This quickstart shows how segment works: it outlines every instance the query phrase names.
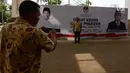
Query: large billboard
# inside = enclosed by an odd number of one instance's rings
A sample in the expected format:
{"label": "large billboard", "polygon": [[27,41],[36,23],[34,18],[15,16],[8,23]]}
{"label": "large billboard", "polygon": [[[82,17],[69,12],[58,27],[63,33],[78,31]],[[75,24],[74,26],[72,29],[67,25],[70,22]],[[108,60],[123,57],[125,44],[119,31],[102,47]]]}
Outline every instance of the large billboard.
{"label": "large billboard", "polygon": [[62,37],[72,37],[74,36],[73,31],[73,27],[72,25],[75,20],[75,17],[79,17],[80,19],[81,25],[82,23],[82,28],[81,37],[114,37],[127,36],[127,25],[128,27],[127,14],[128,10],[126,9],[123,10],[125,11],[120,11],[120,13],[118,13],[119,11],[118,12],[117,8],[99,7],[93,7],[75,6],[52,6],[49,5],[45,6],[41,6],[40,11],[41,9],[41,14],[39,23],[38,23],[37,27],[40,28],[44,26],[45,27],[50,28],[61,29],[59,30],[61,31],[57,32],[57,36]]}

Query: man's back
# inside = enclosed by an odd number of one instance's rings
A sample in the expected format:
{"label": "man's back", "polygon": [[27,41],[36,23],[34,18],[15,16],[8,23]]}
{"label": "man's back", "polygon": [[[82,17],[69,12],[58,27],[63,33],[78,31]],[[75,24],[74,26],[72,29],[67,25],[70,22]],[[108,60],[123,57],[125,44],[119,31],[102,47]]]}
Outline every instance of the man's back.
{"label": "man's back", "polygon": [[[13,23],[9,24],[4,26],[2,30],[2,36],[1,47],[2,45],[0,52],[1,52],[0,55],[2,59],[0,59],[0,65],[3,66],[0,70],[6,70],[1,73],[40,73],[40,64],[41,50],[42,48],[47,47],[48,44],[49,48],[49,49],[53,49],[54,45],[53,42],[50,41],[44,34],[40,29],[36,29],[36,28],[31,26],[28,22],[19,18],[18,20]],[[5,69],[2,69],[3,68]]]}

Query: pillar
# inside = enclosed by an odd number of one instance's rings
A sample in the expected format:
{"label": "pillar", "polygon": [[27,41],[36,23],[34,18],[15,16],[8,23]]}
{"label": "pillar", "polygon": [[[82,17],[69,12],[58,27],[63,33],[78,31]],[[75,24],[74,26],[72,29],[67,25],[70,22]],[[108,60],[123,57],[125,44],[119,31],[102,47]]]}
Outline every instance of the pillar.
{"label": "pillar", "polygon": [[19,14],[18,9],[21,2],[25,0],[12,0],[12,18],[15,18],[19,16]]}

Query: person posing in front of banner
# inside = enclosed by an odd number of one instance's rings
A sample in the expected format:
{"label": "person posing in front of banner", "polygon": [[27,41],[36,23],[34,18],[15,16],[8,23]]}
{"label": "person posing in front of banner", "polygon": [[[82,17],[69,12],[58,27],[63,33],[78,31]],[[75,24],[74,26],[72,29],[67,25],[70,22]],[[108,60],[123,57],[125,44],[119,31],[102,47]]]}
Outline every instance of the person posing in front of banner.
{"label": "person posing in front of banner", "polygon": [[109,23],[108,27],[107,32],[126,32],[127,31],[125,23],[121,21],[121,11],[117,11],[116,9],[115,13],[114,18],[115,16],[115,20]]}
{"label": "person posing in front of banner", "polygon": [[[78,17],[76,17],[74,22],[73,25],[73,29],[75,41],[75,43],[80,43],[80,34],[82,30],[82,24],[80,22],[80,18]],[[78,42],[77,40],[78,37]]]}

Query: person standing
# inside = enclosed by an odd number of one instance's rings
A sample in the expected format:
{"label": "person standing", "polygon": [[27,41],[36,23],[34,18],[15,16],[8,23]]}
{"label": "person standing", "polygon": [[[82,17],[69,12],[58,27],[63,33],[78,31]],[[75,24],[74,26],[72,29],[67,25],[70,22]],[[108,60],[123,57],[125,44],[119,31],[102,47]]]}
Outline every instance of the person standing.
{"label": "person standing", "polygon": [[[80,22],[80,18],[78,17],[76,17],[74,22],[73,25],[73,29],[75,41],[75,43],[80,43],[80,34],[82,30],[82,24]],[[78,37],[78,42],[77,40]]]}

